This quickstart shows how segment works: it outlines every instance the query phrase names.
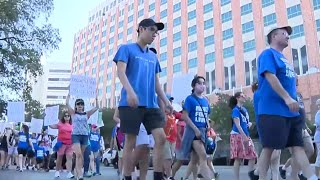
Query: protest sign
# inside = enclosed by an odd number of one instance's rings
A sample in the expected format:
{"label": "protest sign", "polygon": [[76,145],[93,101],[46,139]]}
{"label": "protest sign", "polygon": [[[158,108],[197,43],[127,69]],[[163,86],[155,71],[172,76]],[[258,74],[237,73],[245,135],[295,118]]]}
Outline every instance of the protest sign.
{"label": "protest sign", "polygon": [[194,75],[192,74],[185,74],[173,78],[172,91],[172,92],[171,96],[175,98],[174,99],[173,101],[177,103],[181,103],[182,101],[186,99],[187,96],[191,94],[192,86],[191,88],[191,83],[194,77]]}
{"label": "protest sign", "polygon": [[25,102],[8,102],[7,111],[7,118],[9,122],[24,122],[25,120]]}
{"label": "protest sign", "polygon": [[38,119],[32,118],[30,126],[30,132],[35,133],[40,133],[42,132],[43,124],[43,119]]}
{"label": "protest sign", "polygon": [[93,114],[92,114],[88,120],[88,124],[92,124],[97,125],[98,119],[98,113],[100,112],[97,111]]}
{"label": "protest sign", "polygon": [[102,112],[99,112],[98,115],[98,120],[97,125],[99,128],[104,126],[104,123],[102,117]]}
{"label": "protest sign", "polygon": [[50,107],[47,107],[45,110],[44,126],[46,126],[56,124],[60,121],[58,120],[59,112],[59,106],[54,106]]}
{"label": "protest sign", "polygon": [[48,133],[49,135],[58,136],[58,129],[53,129],[48,126]]}
{"label": "protest sign", "polygon": [[83,98],[95,98],[96,96],[96,79],[94,78],[89,77],[80,75],[72,75],[70,81],[70,95]]}

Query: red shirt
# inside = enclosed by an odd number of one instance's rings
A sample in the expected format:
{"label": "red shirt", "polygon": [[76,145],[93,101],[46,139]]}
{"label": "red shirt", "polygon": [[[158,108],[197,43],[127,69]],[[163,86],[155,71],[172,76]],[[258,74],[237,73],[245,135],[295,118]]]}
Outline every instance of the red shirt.
{"label": "red shirt", "polygon": [[183,135],[184,133],[184,129],[186,125],[186,124],[183,120],[179,120],[177,124],[177,128],[178,126],[180,130],[179,132],[176,132],[180,134],[180,138],[179,136],[177,136],[176,143],[176,149],[180,149]]}
{"label": "red shirt", "polygon": [[175,143],[176,141],[177,135],[177,131],[176,120],[175,116],[171,115],[167,115],[167,121],[165,126],[164,129],[166,136],[167,140],[171,142],[171,143]]}
{"label": "red shirt", "polygon": [[72,125],[71,125],[68,123],[64,123],[64,124],[60,122],[58,124],[58,141],[60,141],[64,144],[70,145],[71,143],[72,145],[72,140],[71,136],[72,130]]}

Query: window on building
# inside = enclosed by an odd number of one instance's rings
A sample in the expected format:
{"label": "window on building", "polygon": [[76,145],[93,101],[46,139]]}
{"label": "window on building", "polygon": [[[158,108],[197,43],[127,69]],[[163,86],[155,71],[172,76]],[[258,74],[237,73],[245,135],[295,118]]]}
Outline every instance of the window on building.
{"label": "window on building", "polygon": [[205,62],[206,64],[210,63],[215,62],[215,52],[212,52],[205,55]]}
{"label": "window on building", "polygon": [[235,76],[235,65],[234,64],[230,67],[231,73],[231,87],[236,87]]}
{"label": "window on building", "polygon": [[209,4],[204,5],[204,14],[210,12],[214,11],[213,10],[213,6],[212,2],[207,3]]}
{"label": "window on building", "polygon": [[167,59],[167,52],[164,52],[160,54],[160,61],[166,61]]}
{"label": "window on building", "polygon": [[113,44],[114,42],[114,37],[111,37],[109,40],[109,45]]}
{"label": "window on building", "polygon": [[246,4],[242,6],[241,7],[241,15],[245,15],[251,13],[252,11],[252,3],[247,3],[249,4]]}
{"label": "window on building", "polygon": [[167,9],[166,9],[162,11],[160,13],[160,19],[167,17]]}
{"label": "window on building", "polygon": [[291,40],[292,39],[299,37],[304,36],[304,29],[303,24],[300,25],[292,27],[292,34],[290,36]]}
{"label": "window on building", "polygon": [[133,15],[130,15],[128,18],[128,23],[132,22],[133,20]]}
{"label": "window on building", "polygon": [[162,5],[167,3],[167,0],[161,0],[161,5]]}
{"label": "window on building", "polygon": [[191,52],[196,50],[197,48],[197,41],[195,41],[188,44],[188,52]]}
{"label": "window on building", "polygon": [[194,4],[196,1],[197,0],[188,0],[188,6]]}
{"label": "window on building", "polygon": [[314,10],[319,9],[320,7],[320,0],[313,0],[313,4]]}
{"label": "window on building", "polygon": [[104,60],[105,58],[105,53],[104,52],[100,54],[100,60]]}
{"label": "window on building", "polygon": [[174,4],[173,9],[174,12],[176,12],[180,10],[181,8],[181,2],[176,3],[178,4]]}
{"label": "window on building", "polygon": [[176,41],[181,40],[181,31],[178,32],[173,34],[173,41],[175,42]]}
{"label": "window on building", "polygon": [[106,88],[106,93],[111,93],[111,88],[112,87],[108,86]]}
{"label": "window on building", "polygon": [[320,19],[316,20],[316,25],[317,31],[320,31]]}
{"label": "window on building", "polygon": [[223,32],[223,40],[226,40],[233,37],[233,29],[231,28],[229,29],[228,29],[224,31]]}
{"label": "window on building", "polygon": [[229,82],[229,76],[228,67],[224,67],[224,72],[225,78],[224,76],[225,86],[225,90],[229,90],[230,89]]}
{"label": "window on building", "polygon": [[110,27],[110,33],[114,32],[114,25]]}
{"label": "window on building", "polygon": [[165,37],[166,38],[162,38],[160,41],[160,46],[162,47],[166,45],[167,45],[167,38]]}
{"label": "window on building", "polygon": [[189,60],[188,63],[188,67],[189,69],[197,67],[198,62],[197,58],[193,58]]}
{"label": "window on building", "polygon": [[266,16],[264,16],[264,26],[268,26],[276,23],[276,15],[277,14],[273,13],[271,14],[270,14]]}
{"label": "window on building", "polygon": [[106,43],[105,42],[104,40],[101,44],[101,48],[105,48]]}
{"label": "window on building", "polygon": [[262,6],[263,8],[271,5],[274,4],[274,0],[262,0]]}
{"label": "window on building", "polygon": [[232,13],[233,12],[229,11],[225,13],[224,13],[221,15],[222,23],[229,21],[232,19]]}
{"label": "window on building", "polygon": [[123,20],[118,23],[118,27],[121,28],[123,27]]}
{"label": "window on building", "polygon": [[93,63],[96,63],[98,58],[97,57],[96,55],[94,58],[93,56]]}
{"label": "window on building", "polygon": [[181,24],[181,17],[178,17],[173,20],[173,25],[174,27],[177,26]]}
{"label": "window on building", "polygon": [[255,50],[256,46],[255,48],[255,40],[251,40],[243,43],[244,48],[244,52],[248,52],[254,50]]}
{"label": "window on building", "polygon": [[106,35],[106,31],[105,29],[102,33],[102,37],[105,37]]}
{"label": "window on building", "polygon": [[194,10],[188,13],[188,20],[192,20],[192,19],[196,18],[196,10]]}
{"label": "window on building", "polygon": [[144,9],[142,9],[138,11],[138,17],[140,17],[144,15]]}
{"label": "window on building", "polygon": [[242,33],[244,34],[250,32],[254,30],[254,25],[253,21],[252,21],[242,24]]}
{"label": "window on building", "polygon": [[301,15],[301,8],[300,4],[296,4],[298,5],[295,5],[291,7],[287,8],[287,13],[288,19]]}
{"label": "window on building", "polygon": [[133,28],[131,27],[127,29],[127,35],[128,35],[132,34]]}
{"label": "window on building", "polygon": [[205,21],[204,22],[204,30],[211,28],[214,26],[214,22],[212,17],[211,19],[209,19]]}
{"label": "window on building", "polygon": [[118,34],[118,40],[123,38],[123,33],[122,32]]}
{"label": "window on building", "polygon": [[205,37],[204,42],[205,40],[205,46],[208,46],[214,44],[214,35],[210,35],[210,36]]}
{"label": "window on building", "polygon": [[153,3],[149,5],[149,12],[153,11],[155,8],[155,3]]}
{"label": "window on building", "polygon": [[221,6],[227,5],[227,4],[231,3],[231,0],[221,0]]}
{"label": "window on building", "polygon": [[92,74],[93,76],[96,72],[96,68],[92,68]]}
{"label": "window on building", "polygon": [[188,36],[190,36],[196,34],[197,30],[197,26],[195,25],[193,26],[188,28]]}
{"label": "window on building", "polygon": [[163,77],[167,75],[167,68],[165,67],[164,69],[163,67],[160,73],[160,77]]}
{"label": "window on building", "polygon": [[230,46],[232,47],[224,48],[223,51],[223,57],[226,58],[234,56],[234,46]]}
{"label": "window on building", "polygon": [[173,73],[176,73],[181,71],[181,63],[176,63],[178,64],[174,64],[173,67]]}
{"label": "window on building", "polygon": [[173,49],[173,57],[176,57],[181,55],[181,47],[180,47]]}

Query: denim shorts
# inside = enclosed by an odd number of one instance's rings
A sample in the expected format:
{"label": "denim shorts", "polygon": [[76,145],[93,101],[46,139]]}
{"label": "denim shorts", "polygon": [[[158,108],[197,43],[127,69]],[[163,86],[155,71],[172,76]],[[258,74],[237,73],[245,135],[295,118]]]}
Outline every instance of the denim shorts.
{"label": "denim shorts", "polygon": [[84,146],[88,145],[88,135],[72,135],[72,143],[75,144],[81,144],[79,145]]}

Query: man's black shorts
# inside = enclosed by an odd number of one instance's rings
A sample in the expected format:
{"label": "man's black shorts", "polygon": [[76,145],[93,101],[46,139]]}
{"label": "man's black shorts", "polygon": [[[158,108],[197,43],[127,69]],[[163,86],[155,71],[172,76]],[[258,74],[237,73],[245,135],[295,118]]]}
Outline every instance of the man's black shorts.
{"label": "man's black shorts", "polygon": [[283,149],[287,147],[299,146],[303,147],[304,143],[303,144],[302,131],[303,127],[305,123],[299,116],[295,117],[286,117],[275,115],[259,115],[259,125],[260,139],[263,147],[267,148],[278,149]]}
{"label": "man's black shorts", "polygon": [[164,115],[162,111],[158,108],[149,108],[141,107],[137,108],[125,107],[118,107],[119,111],[120,121],[120,129],[123,133],[127,134],[131,134],[138,135],[140,127],[140,124],[143,123],[149,135],[150,133],[151,135],[151,131],[158,128],[163,128],[165,124]]}

